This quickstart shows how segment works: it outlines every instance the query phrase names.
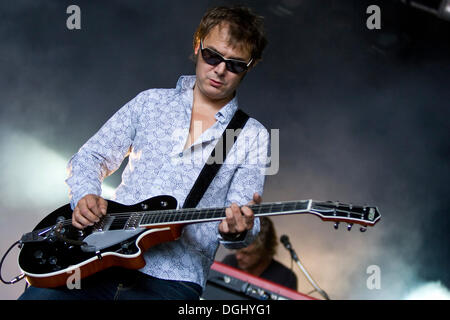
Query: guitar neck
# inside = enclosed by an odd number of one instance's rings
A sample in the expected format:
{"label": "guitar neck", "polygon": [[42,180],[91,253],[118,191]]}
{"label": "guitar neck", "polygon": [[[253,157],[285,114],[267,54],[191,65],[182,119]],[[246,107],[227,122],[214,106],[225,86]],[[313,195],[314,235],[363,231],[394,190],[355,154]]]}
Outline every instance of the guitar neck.
{"label": "guitar neck", "polygon": [[[140,227],[145,227],[168,224],[181,223],[208,222],[222,220],[226,215],[225,213],[226,207],[219,207],[221,208],[189,209],[168,210],[145,212],[139,224]],[[304,200],[300,201],[280,202],[274,202],[250,205],[247,206],[253,210],[255,217],[301,213],[305,213],[309,212],[311,208],[312,200]]]}
{"label": "guitar neck", "polygon": [[[302,200],[298,201],[272,202],[259,204],[247,205],[253,210],[255,217],[294,214],[313,214],[325,221],[344,222],[351,224],[356,223],[365,226],[373,226],[379,221],[381,217],[377,208],[372,206],[362,206],[340,203],[336,201],[328,201],[324,202],[309,200]],[[138,223],[138,227],[149,227],[159,225],[191,223],[200,222],[206,222],[222,220],[226,215],[225,213],[226,207],[219,207],[221,208],[187,209],[150,211],[137,213],[135,219]]]}

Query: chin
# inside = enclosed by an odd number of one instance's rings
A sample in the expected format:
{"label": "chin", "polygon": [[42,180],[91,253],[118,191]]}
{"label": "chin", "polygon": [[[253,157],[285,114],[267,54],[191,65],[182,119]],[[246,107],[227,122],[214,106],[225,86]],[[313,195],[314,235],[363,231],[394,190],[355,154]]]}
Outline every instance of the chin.
{"label": "chin", "polygon": [[226,98],[231,95],[231,94],[220,89],[214,87],[208,84],[207,85],[205,89],[204,87],[203,93],[211,99],[214,100],[218,100]]}

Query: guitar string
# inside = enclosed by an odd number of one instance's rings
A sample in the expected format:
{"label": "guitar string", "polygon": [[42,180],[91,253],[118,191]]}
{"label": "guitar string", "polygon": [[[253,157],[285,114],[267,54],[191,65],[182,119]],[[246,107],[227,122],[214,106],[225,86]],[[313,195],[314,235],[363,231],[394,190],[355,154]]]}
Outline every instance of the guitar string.
{"label": "guitar string", "polygon": [[[156,222],[154,218],[163,218],[168,221],[157,221],[160,222],[167,222],[184,221],[177,219],[183,215],[191,215],[188,220],[196,219],[195,214],[199,215],[205,212],[205,219],[210,218],[219,218],[223,217],[224,212],[226,208],[205,208],[203,209],[191,209],[169,210],[142,211],[140,212],[112,213],[108,215],[115,217],[114,221],[128,220],[132,215],[137,215],[142,219],[145,215],[147,221],[153,221],[152,223]],[[281,208],[275,208],[271,207],[269,211],[272,212],[276,209],[281,213],[284,211],[292,211],[289,209],[300,210],[300,208],[284,208],[290,204],[297,204],[295,203],[290,203],[286,204],[276,204]],[[272,205],[274,204],[265,204],[263,205],[251,205],[250,207],[255,210],[259,210],[265,206]],[[341,210],[337,209],[336,212],[340,212],[348,214],[359,214],[354,211]],[[254,215],[264,215],[265,213],[258,212]],[[64,221],[64,223],[71,223],[70,219]],[[166,215],[168,211],[173,211],[170,215]],[[360,213],[362,218],[364,214]],[[147,218],[152,215],[154,217]],[[315,210],[320,212],[319,210],[315,209]],[[217,216],[218,213],[221,216]],[[328,209],[333,211],[333,209]],[[174,218],[172,220],[169,218]],[[206,216],[209,214],[209,217]]]}
{"label": "guitar string", "polygon": [[[206,208],[196,209],[189,208],[189,209],[144,211],[138,212],[114,213],[107,214],[114,217],[113,223],[119,224],[128,220],[134,215],[138,215],[141,222],[145,215],[148,224],[163,223],[181,221],[189,221],[197,218],[197,220],[206,219],[213,219],[224,218],[225,208]],[[286,208],[286,206],[298,204],[302,202],[287,202],[282,204],[277,204],[273,203],[257,205],[249,205],[254,211],[271,206],[269,209],[270,212],[277,211],[280,213],[286,212],[294,210],[300,210],[300,208]],[[336,209],[336,212],[348,214],[358,214],[358,212]],[[70,218],[62,222],[63,227],[69,225],[73,222]],[[261,216],[267,213],[256,212],[255,216]],[[199,216],[204,213],[205,214],[204,218],[195,217],[195,214]],[[359,213],[359,214],[363,220],[364,214],[363,213]],[[187,215],[184,220],[180,219],[183,215]],[[173,211],[170,215],[167,214],[168,211]],[[275,205],[275,208],[271,207]],[[330,208],[329,210],[335,210]],[[315,210],[320,212],[319,210],[315,209]],[[217,214],[221,214],[218,217]]]}
{"label": "guitar string", "polygon": [[[139,218],[143,218],[145,216],[147,221],[151,221],[155,222],[155,218],[167,218],[169,221],[162,221],[162,222],[183,221],[177,219],[182,217],[182,215],[186,215],[186,220],[191,220],[196,218],[195,215],[200,215],[204,213],[205,215],[204,219],[211,218],[217,218],[224,217],[223,215],[225,210],[222,208],[214,208],[215,209],[181,210],[177,210],[168,215],[167,212],[171,210],[137,212],[117,213],[110,213],[109,216],[113,216],[115,221],[128,220],[134,215],[138,215]],[[288,208],[279,207],[274,210],[276,208],[271,208],[270,212],[277,211],[281,213],[285,211],[293,211]],[[349,214],[358,214],[357,212],[337,209],[336,212],[339,212]],[[266,212],[256,212],[255,215],[257,216],[266,214]],[[63,222],[66,223],[72,222],[68,219]],[[314,209],[310,211],[316,211],[320,212],[320,210]],[[365,214],[359,213],[362,218]],[[296,210],[301,210],[298,208],[291,208]],[[331,213],[335,210],[329,209]],[[257,209],[255,206],[253,209]],[[217,214],[221,214],[218,217]],[[170,218],[174,218],[171,221]]]}
{"label": "guitar string", "polygon": [[[168,218],[185,215],[200,215],[204,213],[206,215],[210,214],[211,215],[222,214],[219,216],[209,217],[212,218],[217,218],[224,217],[225,211],[226,208],[220,207],[214,208],[190,208],[174,210],[174,209],[165,210],[145,211],[135,212],[113,213],[108,213],[108,216],[112,216],[115,218],[114,221],[120,221],[117,219],[124,219],[128,220],[132,215],[142,215],[142,219],[145,216],[154,216],[146,220],[150,220],[154,221],[159,218],[164,217],[169,217]],[[254,215],[265,214],[260,212],[261,210],[266,208],[270,206],[269,211],[292,211],[287,209],[300,210],[300,208],[286,208],[287,206],[299,204],[303,202],[299,201],[297,202],[286,202],[281,204],[271,203],[262,204],[248,205],[254,211],[259,211],[259,212]],[[72,223],[72,219],[67,219],[61,222],[64,225],[68,225]],[[170,221],[160,221],[163,222],[171,222],[175,220]],[[169,215],[168,211],[173,211]]]}

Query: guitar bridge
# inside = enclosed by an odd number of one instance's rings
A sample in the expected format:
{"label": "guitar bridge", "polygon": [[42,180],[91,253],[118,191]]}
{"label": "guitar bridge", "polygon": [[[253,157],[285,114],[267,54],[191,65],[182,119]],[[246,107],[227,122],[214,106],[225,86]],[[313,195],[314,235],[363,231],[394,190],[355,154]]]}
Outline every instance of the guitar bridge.
{"label": "guitar bridge", "polygon": [[51,227],[34,231],[22,235],[21,239],[21,243],[40,242],[47,240],[51,235],[51,232],[54,230],[54,226]]}

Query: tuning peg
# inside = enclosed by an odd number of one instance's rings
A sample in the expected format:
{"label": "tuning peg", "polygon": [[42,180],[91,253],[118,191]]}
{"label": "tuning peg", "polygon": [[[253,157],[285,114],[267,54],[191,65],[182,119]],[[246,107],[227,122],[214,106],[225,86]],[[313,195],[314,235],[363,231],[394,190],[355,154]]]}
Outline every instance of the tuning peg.
{"label": "tuning peg", "polygon": [[339,227],[339,222],[337,222],[334,224],[334,228],[337,230]]}
{"label": "tuning peg", "polygon": [[351,223],[350,222],[347,226],[347,230],[350,231],[351,231],[353,224]]}
{"label": "tuning peg", "polygon": [[360,228],[360,232],[364,232],[368,229],[364,226]]}

